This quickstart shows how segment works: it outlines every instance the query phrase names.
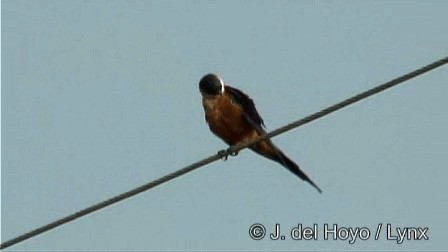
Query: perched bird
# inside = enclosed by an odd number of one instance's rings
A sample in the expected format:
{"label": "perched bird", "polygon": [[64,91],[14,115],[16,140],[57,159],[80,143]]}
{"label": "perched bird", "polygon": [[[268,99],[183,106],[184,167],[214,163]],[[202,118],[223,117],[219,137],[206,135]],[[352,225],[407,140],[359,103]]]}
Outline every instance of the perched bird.
{"label": "perched bird", "polygon": [[[223,80],[215,74],[207,74],[199,81],[199,87],[202,97],[202,103],[204,108],[206,121],[211,131],[230,146],[250,141],[266,133],[263,120],[257,111],[253,100],[247,95],[240,90],[224,84]],[[289,158],[278,148],[274,145],[269,138],[249,147],[253,151],[265,157],[278,163],[303,180],[308,182],[321,193],[321,189],[302,171],[296,163]]]}

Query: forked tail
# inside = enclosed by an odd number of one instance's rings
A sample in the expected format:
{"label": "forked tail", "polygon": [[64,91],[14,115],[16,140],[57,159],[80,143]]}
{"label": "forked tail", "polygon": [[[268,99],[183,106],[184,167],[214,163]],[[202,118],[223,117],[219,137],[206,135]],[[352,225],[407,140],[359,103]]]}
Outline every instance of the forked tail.
{"label": "forked tail", "polygon": [[278,156],[279,156],[278,160],[273,160],[278,162],[294,174],[303,180],[308,182],[309,183],[320,193],[322,193],[322,190],[306,175],[294,161],[293,161],[280,151],[278,151]]}
{"label": "forked tail", "polygon": [[269,151],[265,151],[267,150],[259,147],[260,146],[254,147],[250,147],[252,150],[259,154],[276,162],[277,162],[286,168],[291,172],[303,180],[309,183],[320,193],[322,193],[322,190],[304,173],[296,163],[289,158],[273,144],[269,141],[270,142],[266,142],[262,143],[267,145],[268,147]]}

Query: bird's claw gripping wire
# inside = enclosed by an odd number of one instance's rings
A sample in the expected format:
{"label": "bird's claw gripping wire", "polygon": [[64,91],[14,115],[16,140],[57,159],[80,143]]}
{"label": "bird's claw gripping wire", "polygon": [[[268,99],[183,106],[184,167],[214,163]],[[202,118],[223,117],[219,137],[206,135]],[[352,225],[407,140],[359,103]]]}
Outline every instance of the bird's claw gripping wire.
{"label": "bird's claw gripping wire", "polygon": [[237,156],[239,153],[239,151],[231,151],[231,148],[226,149],[228,150],[222,150],[218,151],[217,155],[218,154],[223,160],[224,161],[226,161],[227,160],[229,155],[232,156]]}

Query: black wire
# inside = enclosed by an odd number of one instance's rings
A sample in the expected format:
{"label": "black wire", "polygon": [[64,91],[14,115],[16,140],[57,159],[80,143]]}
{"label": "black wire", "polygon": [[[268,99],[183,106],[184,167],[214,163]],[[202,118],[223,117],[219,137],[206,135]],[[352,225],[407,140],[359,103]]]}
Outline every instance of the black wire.
{"label": "black wire", "polygon": [[145,191],[197,169],[228,155],[264,140],[278,135],[315,120],[375,94],[397,85],[434,69],[448,63],[448,56],[421,68],[390,81],[358,94],[347,99],[308,116],[277,129],[254,140],[246,143],[233,146],[226,150],[221,151],[214,155],[192,164],[174,172],[136,188],[108,199],[50,223],[11,239],[1,244],[0,249],[3,249],[33,237],[86,215],[128,198]]}

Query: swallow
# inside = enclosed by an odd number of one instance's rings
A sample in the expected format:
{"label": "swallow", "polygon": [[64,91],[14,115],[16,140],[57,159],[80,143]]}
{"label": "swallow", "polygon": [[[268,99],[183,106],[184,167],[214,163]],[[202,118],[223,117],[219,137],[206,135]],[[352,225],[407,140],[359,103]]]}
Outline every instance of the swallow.
{"label": "swallow", "polygon": [[[205,119],[211,131],[217,136],[230,146],[251,141],[267,133],[264,128],[265,126],[263,120],[256,109],[253,100],[239,89],[224,84],[223,80],[215,74],[207,74],[199,81],[199,89],[202,96],[202,103],[205,114]],[[301,179],[311,184],[320,193],[323,191],[303,172],[297,164],[283,153],[279,148],[274,145],[269,138],[249,147],[253,151],[258,154],[280,164]],[[236,155],[239,153],[233,153],[230,155]]]}

